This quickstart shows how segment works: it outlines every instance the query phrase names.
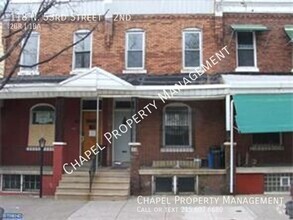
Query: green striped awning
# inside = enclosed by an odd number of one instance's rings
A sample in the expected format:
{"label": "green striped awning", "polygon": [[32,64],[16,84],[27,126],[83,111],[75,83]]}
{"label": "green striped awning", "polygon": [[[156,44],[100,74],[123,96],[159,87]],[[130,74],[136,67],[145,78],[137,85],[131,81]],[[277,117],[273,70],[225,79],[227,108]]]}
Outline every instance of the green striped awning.
{"label": "green striped awning", "polygon": [[234,31],[241,32],[245,32],[262,31],[266,31],[269,29],[265,26],[260,24],[232,24],[231,27]]}
{"label": "green striped awning", "polygon": [[286,25],[285,24],[284,29],[286,33],[290,39],[291,42],[293,42],[293,25]]}
{"label": "green striped awning", "polygon": [[240,133],[257,133],[280,132],[288,132],[293,131],[293,94],[240,94],[238,95],[234,95],[233,97],[236,113],[236,122]]}

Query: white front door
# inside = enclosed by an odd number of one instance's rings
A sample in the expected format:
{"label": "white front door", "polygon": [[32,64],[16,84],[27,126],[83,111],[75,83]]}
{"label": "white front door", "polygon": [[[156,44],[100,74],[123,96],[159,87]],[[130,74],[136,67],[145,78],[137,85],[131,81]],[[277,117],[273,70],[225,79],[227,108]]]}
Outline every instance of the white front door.
{"label": "white front door", "polygon": [[[131,129],[129,128],[126,133],[119,133],[122,135],[112,139],[114,139],[114,162],[130,162],[130,152],[129,143],[131,139]],[[123,110],[119,109],[114,111],[114,129],[118,130],[119,132],[119,127],[120,125],[125,123],[127,119],[131,118],[131,113],[130,109],[127,109]]]}

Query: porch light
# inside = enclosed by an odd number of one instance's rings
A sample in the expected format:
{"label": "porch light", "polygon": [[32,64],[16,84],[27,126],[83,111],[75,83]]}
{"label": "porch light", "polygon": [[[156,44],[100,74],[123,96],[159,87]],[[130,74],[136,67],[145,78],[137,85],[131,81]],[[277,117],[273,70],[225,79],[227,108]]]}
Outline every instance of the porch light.
{"label": "porch light", "polygon": [[43,137],[39,139],[40,155],[40,183],[39,198],[42,198],[42,193],[43,195],[42,189],[43,183],[42,178],[43,180],[43,165],[44,161],[43,157],[44,159],[43,153],[44,155],[44,150],[46,142],[46,141]]}

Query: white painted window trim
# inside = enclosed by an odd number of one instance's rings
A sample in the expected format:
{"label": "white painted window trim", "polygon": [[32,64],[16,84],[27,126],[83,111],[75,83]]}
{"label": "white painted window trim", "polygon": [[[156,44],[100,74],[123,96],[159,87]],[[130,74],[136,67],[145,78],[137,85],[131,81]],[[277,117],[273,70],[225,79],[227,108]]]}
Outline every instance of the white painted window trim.
{"label": "white painted window trim", "polygon": [[[187,28],[182,31],[182,68],[181,73],[189,73],[190,71],[194,71],[196,69],[200,70],[202,65],[203,50],[202,47],[202,31],[200,29],[196,28]],[[199,62],[199,66],[190,67],[186,67],[185,64],[185,34],[187,34],[188,33],[198,33],[199,35],[199,54],[200,58]]]}
{"label": "white painted window trim", "polygon": [[256,33],[254,30],[252,33],[251,31],[253,38],[253,48],[254,62],[254,66],[239,66],[238,61],[239,60],[238,53],[238,32],[236,32],[236,62],[237,66],[235,70],[235,72],[259,72],[259,68],[257,66],[257,52],[256,37]]}
{"label": "white painted window trim", "polygon": [[[194,150],[192,147],[192,112],[191,107],[183,103],[172,103],[165,105],[163,109],[163,119],[162,117],[163,123],[162,122],[163,128],[162,130],[164,132],[162,133],[163,137],[162,136],[163,143],[162,143],[163,145],[161,149],[160,148],[161,152],[179,152],[177,153],[186,152],[193,152]],[[187,107],[188,111],[188,117],[189,135],[189,145],[183,146],[166,146],[165,139],[165,120],[166,108],[168,108],[169,107]]]}
{"label": "white painted window trim", "polygon": [[[123,70],[123,73],[143,73],[141,74],[147,73],[146,69],[145,68],[145,49],[146,45],[145,40],[146,39],[145,35],[145,31],[142,29],[129,29],[125,34],[125,70]],[[138,34],[142,34],[142,67],[128,67],[128,43],[129,35],[134,33]]]}
{"label": "white painted window trim", "polygon": [[[290,180],[290,176],[284,176],[280,177],[280,186],[283,187],[290,187],[291,183]],[[284,179],[287,179],[288,183],[288,185],[284,185],[284,181],[283,183]]]}
{"label": "white painted window trim", "polygon": [[[39,190],[36,189],[31,191],[25,191],[24,188],[24,176],[31,175],[37,176],[40,174],[17,174],[19,173],[13,174],[3,174],[3,172],[0,176],[0,180],[1,184],[0,185],[0,189],[1,193],[25,193],[29,194],[33,193],[37,193]],[[19,175],[20,177],[20,186],[19,190],[15,191],[9,191],[11,190],[5,191],[3,188],[4,184],[3,183],[4,175]]]}
{"label": "white painted window trim", "polygon": [[[91,69],[92,65],[92,57],[93,49],[92,51],[93,37],[93,33],[91,33],[87,38],[90,38],[90,64],[88,68],[75,68],[75,48],[76,44],[73,48],[72,59],[72,72],[71,70],[70,74],[78,74],[86,72],[90,69]],[[80,34],[86,34],[90,32],[89,30],[83,29],[82,30],[78,30],[73,33],[73,43],[77,42],[76,41],[76,34],[82,33]],[[86,38],[84,39],[85,41],[86,39]]]}
{"label": "white painted window trim", "polygon": [[[39,65],[37,65],[35,70],[25,70],[25,68],[24,67],[20,67],[18,74],[19,75],[39,75]],[[40,51],[40,33],[35,31],[34,31],[32,32],[31,32],[30,36],[35,35],[37,35],[37,42],[38,40],[37,46],[38,44],[37,49],[37,58],[36,63],[40,62],[39,61]],[[23,64],[23,55],[24,57],[23,53],[21,54],[20,63]],[[26,38],[24,38],[21,43],[22,48],[24,43],[26,39]]]}

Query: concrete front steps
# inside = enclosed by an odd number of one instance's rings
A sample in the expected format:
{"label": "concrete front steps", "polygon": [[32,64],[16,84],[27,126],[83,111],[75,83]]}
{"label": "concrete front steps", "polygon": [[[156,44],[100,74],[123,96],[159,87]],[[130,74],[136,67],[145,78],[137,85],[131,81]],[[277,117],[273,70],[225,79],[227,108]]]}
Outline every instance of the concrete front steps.
{"label": "concrete front steps", "polygon": [[128,198],[130,193],[130,175],[129,170],[123,169],[99,169],[97,172],[93,181],[92,188],[91,192],[89,192],[89,176],[88,172],[81,171],[77,171],[71,174],[64,174],[61,179],[55,193],[55,199],[68,199],[91,200],[124,200]]}

